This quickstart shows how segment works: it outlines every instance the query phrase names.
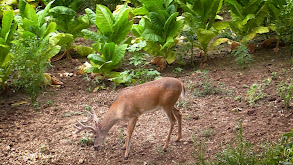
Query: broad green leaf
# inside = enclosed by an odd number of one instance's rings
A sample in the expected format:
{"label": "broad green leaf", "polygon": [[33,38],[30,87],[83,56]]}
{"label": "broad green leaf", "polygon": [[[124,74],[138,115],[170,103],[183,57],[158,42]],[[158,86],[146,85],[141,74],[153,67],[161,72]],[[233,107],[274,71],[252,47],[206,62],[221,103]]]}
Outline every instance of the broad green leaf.
{"label": "broad green leaf", "polygon": [[213,2],[207,17],[209,18],[207,29],[209,29],[213,26],[217,13],[222,6],[222,4],[223,0],[213,0]]}
{"label": "broad green leaf", "polygon": [[155,31],[151,29],[145,29],[142,35],[143,38],[149,41],[155,42],[162,41],[163,41],[163,38],[161,36],[157,35]]}
{"label": "broad green leaf", "polygon": [[162,56],[162,52],[159,50],[161,50],[161,46],[156,42],[151,42],[147,41],[147,43],[145,47],[142,49],[152,55],[157,56]]}
{"label": "broad green leaf", "polygon": [[[62,47],[67,49],[71,47],[71,46],[74,41],[73,35],[68,33],[59,33],[54,35],[50,38],[52,38],[51,40],[55,42],[52,44],[56,45],[56,44],[61,46]],[[57,41],[59,42],[56,42]]]}
{"label": "broad green leaf", "polygon": [[75,46],[75,48],[78,54],[82,55],[83,56],[88,56],[90,54],[94,53],[94,50],[90,47],[82,45],[79,45]]}
{"label": "broad green leaf", "polygon": [[114,20],[113,16],[110,10],[106,7],[102,5],[97,4],[96,9],[96,25],[100,32],[102,32],[104,34],[111,33],[113,32],[113,28]]}
{"label": "broad green leaf", "polygon": [[166,39],[166,43],[162,46],[161,50],[163,50],[165,47],[170,48],[175,45],[174,40],[174,38],[170,36]]}
{"label": "broad green leaf", "polygon": [[104,60],[108,61],[112,60],[114,55],[115,55],[115,44],[116,43],[113,42],[105,44],[103,49],[102,56],[106,59]]}
{"label": "broad green leaf", "polygon": [[213,26],[214,29],[219,32],[220,31],[227,28],[229,26],[229,22],[219,21],[220,22],[215,22]]}
{"label": "broad green leaf", "polygon": [[116,30],[114,34],[116,34],[113,39],[114,40],[116,44],[121,44],[126,38],[128,36],[133,24],[133,23],[132,19],[130,22],[126,21],[117,31]]}
{"label": "broad green leaf", "polygon": [[170,52],[167,57],[166,60],[168,63],[169,64],[173,63],[174,62],[177,55],[175,52]]}
{"label": "broad green leaf", "polygon": [[126,50],[128,46],[128,44],[121,44],[123,45],[116,46],[115,51],[114,58],[112,58],[113,65],[115,65],[119,64],[122,60],[126,52]]}
{"label": "broad green leaf", "polygon": [[91,23],[91,24],[95,25],[96,23],[96,15],[91,9],[87,8],[88,9],[85,9],[86,14],[87,14],[89,19]]}
{"label": "broad green leaf", "polygon": [[19,7],[20,15],[23,19],[25,16],[25,9],[27,2],[24,0],[19,0]]}
{"label": "broad green leaf", "polygon": [[73,9],[63,6],[56,6],[52,8],[49,10],[49,12],[59,14],[71,16],[75,16],[76,14],[76,13]]}
{"label": "broad green leaf", "polygon": [[57,26],[55,22],[51,22],[46,29],[45,33],[44,34],[44,38],[46,36],[52,32],[54,32],[56,28],[56,26]]}
{"label": "broad green leaf", "polygon": [[244,18],[242,14],[241,15],[241,11],[243,11],[243,7],[236,1],[238,0],[225,0],[226,6],[229,5],[231,6],[227,8],[230,8],[231,10],[231,11],[242,19]]}
{"label": "broad green leaf", "polygon": [[0,37],[4,39],[6,42],[12,23],[14,14],[13,11],[9,11],[5,14],[4,15],[2,20],[2,24],[1,35]]}
{"label": "broad green leaf", "polygon": [[260,34],[269,32],[269,29],[266,27],[264,27],[260,26],[262,27],[257,27],[249,34],[243,37],[244,38],[240,41],[243,43],[245,43],[251,40],[258,34]]}
{"label": "broad green leaf", "polygon": [[57,45],[54,46],[49,48],[47,51],[43,52],[43,53],[45,57],[45,58],[49,59],[56,55],[57,54],[58,54],[61,49],[61,46]]}
{"label": "broad green leaf", "polygon": [[144,6],[151,12],[157,12],[161,10],[164,10],[164,5],[163,7],[164,3],[164,0],[140,0],[140,1],[143,5]]}
{"label": "broad green leaf", "polygon": [[183,19],[176,21],[172,24],[170,26],[167,33],[167,37],[170,36],[174,38],[179,34],[177,33],[179,33],[184,21]]}
{"label": "broad green leaf", "polygon": [[241,22],[241,26],[242,25],[248,24],[247,23],[250,19],[254,19],[255,17],[255,15],[253,14],[248,14],[249,15],[246,15],[245,19]]}
{"label": "broad green leaf", "polygon": [[207,48],[209,43],[212,38],[216,36],[216,35],[213,31],[199,28],[197,32],[198,41],[200,42],[200,47],[205,53],[207,50]]}
{"label": "broad green leaf", "polygon": [[100,37],[100,35],[98,35],[98,33],[92,31],[87,29],[83,29],[81,32],[83,33],[87,40],[88,38],[94,41],[99,41]]}
{"label": "broad green leaf", "polygon": [[228,38],[219,38],[217,39],[210,44],[208,48],[208,51],[212,51],[215,47],[223,43],[230,41]]}
{"label": "broad green leaf", "polygon": [[25,9],[25,16],[28,20],[32,21],[32,22],[34,26],[38,26],[39,23],[37,14],[36,13],[34,9],[31,5],[27,3]]}
{"label": "broad green leaf", "polygon": [[144,6],[139,8],[134,8],[132,11],[133,14],[136,15],[149,15],[149,10],[145,7]]}
{"label": "broad green leaf", "polygon": [[90,54],[86,57],[90,60],[90,62],[96,65],[100,66],[106,62],[100,55],[96,54]]}
{"label": "broad green leaf", "polygon": [[[6,68],[11,62],[12,58],[11,53],[7,53],[7,54],[4,59],[2,64],[1,67]],[[0,62],[0,64],[1,64],[1,63]]]}
{"label": "broad green leaf", "polygon": [[164,31],[167,32],[168,32],[168,30],[170,26],[170,24],[174,22],[175,20],[176,22],[176,18],[178,15],[177,11],[176,13],[173,13],[167,20],[164,25]]}
{"label": "broad green leaf", "polygon": [[46,6],[45,9],[37,13],[39,18],[39,26],[45,23],[45,17],[48,16],[50,8],[51,8],[51,4],[55,1],[53,1],[49,2]]}

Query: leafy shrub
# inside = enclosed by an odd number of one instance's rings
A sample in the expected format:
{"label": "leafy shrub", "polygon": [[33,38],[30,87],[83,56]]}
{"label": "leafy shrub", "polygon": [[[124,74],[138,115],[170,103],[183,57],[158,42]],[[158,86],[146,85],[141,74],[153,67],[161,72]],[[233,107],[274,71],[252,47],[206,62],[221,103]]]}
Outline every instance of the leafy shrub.
{"label": "leafy shrub", "polygon": [[40,39],[34,38],[27,38],[23,40],[15,42],[12,48],[12,52],[14,56],[13,62],[12,63],[13,67],[17,73],[17,79],[15,83],[18,88],[23,88],[30,96],[32,102],[35,102],[37,97],[41,91],[43,85],[44,79],[44,74],[46,70],[49,65],[49,57],[44,55],[44,53],[47,48],[47,46],[41,44]]}
{"label": "leafy shrub", "polygon": [[244,44],[240,44],[237,48],[237,50],[232,50],[232,54],[235,58],[235,60],[236,64],[241,66],[243,70],[252,60],[252,56],[253,55],[249,54],[249,50],[248,49]]}
{"label": "leafy shrub", "polygon": [[281,81],[281,82],[278,86],[277,84],[278,90],[278,92],[283,100],[284,100],[284,103],[286,108],[290,107],[290,104],[293,97],[293,85],[292,80],[289,84],[285,82]]}

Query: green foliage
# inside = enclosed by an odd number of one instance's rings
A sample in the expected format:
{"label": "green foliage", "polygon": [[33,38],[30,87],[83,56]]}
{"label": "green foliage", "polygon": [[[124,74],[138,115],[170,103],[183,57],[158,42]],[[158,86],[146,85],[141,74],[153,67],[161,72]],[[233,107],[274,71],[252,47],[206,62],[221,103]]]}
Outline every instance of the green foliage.
{"label": "green foliage", "polygon": [[116,83],[120,84],[122,83],[128,85],[134,82],[139,81],[139,83],[142,83],[150,81],[159,77],[160,73],[157,71],[153,69],[149,69],[145,67],[150,63],[146,61],[145,54],[141,52],[146,45],[146,42],[140,40],[139,43],[136,43],[132,45],[128,48],[128,51],[134,55],[130,58],[129,59],[129,64],[135,65],[134,66],[135,69],[130,70],[126,70],[123,72],[119,73],[119,76],[110,79]]}
{"label": "green foliage", "polygon": [[46,69],[49,65],[49,60],[51,56],[46,52],[50,49],[49,47],[48,40],[45,42],[40,40],[36,38],[30,37],[31,38],[26,38],[22,40],[18,40],[14,42],[12,49],[12,53],[14,56],[12,64],[16,72],[17,70],[17,79],[15,83],[18,88],[23,88],[28,93],[31,98],[31,101],[34,102],[36,101],[37,97],[40,93],[43,85],[44,79],[44,74]]}
{"label": "green foliage", "polygon": [[232,144],[229,146],[227,148],[217,155],[217,164],[234,165],[242,165],[253,164],[257,164],[257,160],[258,161],[254,153],[252,144],[246,141],[245,140],[243,136],[242,122],[240,121],[238,128],[237,127],[236,132],[237,138],[235,142],[235,148],[233,144]]}
{"label": "green foliage", "polygon": [[97,33],[86,29],[82,30],[82,32],[86,37],[91,39],[97,42],[92,45],[94,51],[96,51],[100,54],[95,54],[95,53],[88,55],[88,59],[90,60],[91,66],[86,69],[86,72],[103,73],[105,77],[109,77],[112,79],[119,77],[120,73],[114,72],[110,72],[114,69],[117,69],[121,64],[127,48],[128,44],[126,44],[128,41],[128,35],[132,26],[133,22],[128,20],[129,10],[126,5],[112,13],[110,11],[107,7],[98,4],[96,9],[96,13],[89,9],[86,10],[87,15],[91,23],[96,25],[97,29]]}
{"label": "green foliage", "polygon": [[286,0],[286,2],[281,8],[278,16],[279,16],[276,21],[276,31],[280,39],[281,39],[286,43],[290,45],[291,50],[291,54],[292,56],[293,46],[293,1],[291,0]]}
{"label": "green foliage", "polygon": [[107,74],[111,72],[113,69],[117,69],[120,65],[124,56],[128,45],[127,44],[117,45],[113,42],[109,43],[106,43],[103,48],[102,50],[102,54],[101,56],[97,54],[90,54],[88,57],[92,66],[93,67],[88,68],[87,71],[88,72],[99,73],[103,73]]}
{"label": "green foliage", "polygon": [[[215,22],[216,19],[223,19],[216,14],[220,11],[222,6],[223,0],[191,0],[187,1],[183,0],[177,0],[178,4],[182,7],[185,12],[183,15],[187,24],[186,24],[183,30],[189,32],[185,33],[189,41],[195,46],[203,50],[207,59],[208,51],[213,50],[216,46],[226,42],[230,39],[224,38],[219,38],[212,41],[212,39],[216,37],[220,32],[228,26],[228,22],[220,21]],[[197,39],[198,43],[194,43],[194,37],[198,38]],[[192,48],[193,50],[193,45]]]}
{"label": "green foliage", "polygon": [[249,89],[245,98],[245,100],[249,102],[250,105],[252,105],[258,100],[262,99],[265,95],[263,92],[264,87],[265,87],[264,85],[252,84]]}
{"label": "green foliage", "polygon": [[[242,37],[241,42],[244,43],[248,42],[248,41],[253,39],[257,34],[260,34],[269,32],[269,28],[274,29],[274,27],[270,25],[264,25],[265,20],[270,16],[274,18],[278,17],[279,12],[277,7],[278,3],[274,1],[270,1],[262,0],[261,1],[251,0],[243,1],[245,0],[236,1],[238,0],[225,0],[225,5],[229,10],[230,8],[230,13],[232,21],[230,23],[230,27],[237,35]],[[280,4],[284,1],[282,0],[277,2]]]}
{"label": "green foliage", "polygon": [[193,143],[194,150],[192,152],[192,157],[194,158],[195,162],[194,164],[198,164],[205,165],[212,164],[212,163],[206,160],[206,154],[205,156],[206,148],[205,141],[201,142],[198,142],[195,136],[196,135],[192,135]]}
{"label": "green foliage", "polygon": [[14,10],[14,9],[17,5],[18,1],[17,3],[17,0],[1,0],[0,3],[0,20],[1,20],[3,16],[4,16],[6,12]]}
{"label": "green foliage", "polygon": [[235,60],[233,60],[237,63],[236,64],[241,66],[243,70],[250,62],[251,64],[252,59],[252,55],[248,53],[250,52],[249,51],[248,49],[244,44],[240,44],[237,48],[237,50],[232,50],[232,54],[235,58]]}
{"label": "green foliage", "polygon": [[108,43],[113,42],[118,45],[123,44],[125,40],[126,41],[128,37],[127,37],[131,29],[133,22],[128,20],[129,12],[129,10],[126,5],[122,8],[113,12],[113,15],[107,7],[98,4],[97,6],[96,13],[89,9],[86,9],[86,12],[89,18],[91,23],[96,25],[97,29],[97,33],[86,29],[82,30],[82,32],[86,38],[89,38],[96,42],[96,43],[92,45],[95,51],[97,51],[101,53],[104,46],[104,44]]}
{"label": "green foliage", "polygon": [[183,19],[178,19],[178,12],[176,12],[176,8],[174,4],[171,4],[173,0],[169,1],[159,0],[153,1],[141,1],[143,5],[144,11],[147,11],[147,17],[140,20],[139,24],[133,26],[133,30],[132,28],[133,34],[137,37],[141,37],[147,41],[147,46],[143,49],[154,56],[162,56],[169,64],[174,62],[176,55],[174,51],[174,47],[176,44],[177,40],[175,39],[179,32],[181,28],[183,23]]}
{"label": "green foliage", "polygon": [[208,71],[203,71],[202,73],[202,77],[204,80],[204,82],[200,81],[199,80],[198,85],[200,88],[195,90],[194,93],[199,96],[202,97],[206,97],[208,95],[215,95],[221,93],[222,91],[221,89],[216,87],[215,83],[210,79],[207,77]]}
{"label": "green foliage", "polygon": [[287,83],[283,81],[281,81],[281,83],[277,85],[278,89],[277,88],[279,95],[280,93],[281,98],[284,100],[284,104],[286,108],[290,107],[290,104],[293,97],[293,84],[292,79],[290,83]]}
{"label": "green foliage", "polygon": [[94,139],[91,138],[92,134],[87,132],[83,134],[85,135],[80,139],[80,144],[83,146],[87,146],[95,144],[94,143]]}
{"label": "green foliage", "polygon": [[265,147],[262,155],[261,156],[260,163],[258,164],[267,164],[272,165],[274,164],[291,165],[293,164],[293,129],[289,132],[283,135],[283,136],[279,141],[279,142],[274,145],[269,145]]}
{"label": "green foliage", "polygon": [[7,80],[8,80],[10,72],[10,65],[12,57],[11,56],[10,51],[12,43],[14,32],[15,34],[17,24],[13,21],[14,14],[13,11],[9,11],[5,14],[4,14],[0,30],[0,50],[1,48],[0,55],[0,87],[2,87]]}

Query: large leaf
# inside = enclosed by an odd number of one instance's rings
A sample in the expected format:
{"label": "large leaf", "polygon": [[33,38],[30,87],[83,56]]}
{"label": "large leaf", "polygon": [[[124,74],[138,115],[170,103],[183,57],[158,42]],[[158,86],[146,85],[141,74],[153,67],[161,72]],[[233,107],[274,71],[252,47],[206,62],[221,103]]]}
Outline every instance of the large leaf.
{"label": "large leaf", "polygon": [[91,24],[95,25],[96,23],[96,15],[91,9],[87,8],[86,10],[85,8],[85,11],[91,23]]}
{"label": "large leaf", "polygon": [[49,2],[46,6],[45,9],[37,13],[37,14],[39,18],[39,26],[40,26],[45,23],[45,17],[48,16],[50,8],[51,8],[51,4],[55,1],[53,1]]}
{"label": "large leaf", "polygon": [[90,61],[92,64],[100,66],[106,62],[100,55],[96,54],[89,54],[87,57]]}
{"label": "large leaf", "polygon": [[34,8],[29,4],[27,2],[25,9],[25,16],[27,19],[31,21],[31,22],[34,26],[38,26],[39,20],[38,22],[38,17],[36,13]]}
{"label": "large leaf", "polygon": [[42,53],[45,57],[45,58],[49,59],[53,57],[57,54],[58,54],[61,49],[61,46],[57,45],[56,45],[52,47],[50,47],[50,48],[43,52]]}
{"label": "large leaf", "polygon": [[161,10],[164,10],[164,5],[163,7],[164,3],[164,0],[140,0],[140,1],[143,5],[144,6],[151,12],[157,12]]}
{"label": "large leaf", "polygon": [[43,37],[44,37],[50,34],[50,33],[55,31],[56,27],[57,26],[55,22],[51,22],[47,27],[46,29]]}
{"label": "large leaf", "polygon": [[55,45],[59,45],[64,48],[68,49],[74,41],[73,35],[68,33],[59,33],[54,35],[49,39],[51,40],[51,44]]}
{"label": "large leaf", "polygon": [[115,50],[115,54],[113,60],[112,58],[113,65],[115,65],[119,64],[122,60],[126,52],[126,50],[128,46],[128,44],[121,44],[123,45],[116,46]]}
{"label": "large leaf", "polygon": [[99,41],[100,39],[100,35],[97,33],[87,29],[84,29],[80,32],[82,32],[86,39],[88,39],[88,38],[94,41]]}
{"label": "large leaf", "polygon": [[13,19],[14,14],[13,11],[9,11],[5,14],[4,15],[2,21],[2,26],[1,33],[0,37],[4,39],[6,41],[11,27]]}
{"label": "large leaf", "polygon": [[211,39],[217,35],[213,32],[214,31],[199,28],[197,32],[198,42],[199,40],[201,49],[205,51],[206,53],[208,45]]}
{"label": "large leaf", "polygon": [[243,37],[244,38],[240,41],[244,43],[248,41],[253,39],[257,34],[260,34],[269,32],[269,29],[266,27],[256,27],[251,33]]}
{"label": "large leaf", "polygon": [[82,45],[78,45],[74,47],[76,49],[77,53],[83,56],[88,56],[90,54],[94,53],[94,50],[90,47]]}
{"label": "large leaf", "polygon": [[102,34],[112,33],[113,31],[114,19],[112,14],[110,10],[106,7],[102,5],[97,4],[96,9],[96,25],[100,32],[104,33]]}
{"label": "large leaf", "polygon": [[48,11],[52,13],[66,15],[71,16],[75,16],[76,14],[76,13],[73,9],[63,6],[56,6],[52,8]]}
{"label": "large leaf", "polygon": [[116,43],[113,42],[105,44],[103,50],[102,55],[105,59],[107,61],[112,61],[113,55],[114,57],[115,49],[115,44]]}
{"label": "large leaf", "polygon": [[227,38],[219,38],[217,39],[210,44],[208,48],[208,51],[212,51],[215,47],[221,44],[229,41],[229,39]]}
{"label": "large leaf", "polygon": [[116,44],[121,44],[126,38],[128,36],[133,24],[133,23],[132,19],[131,21],[128,22],[127,20],[124,24],[123,23],[117,31],[116,29],[112,39]]}

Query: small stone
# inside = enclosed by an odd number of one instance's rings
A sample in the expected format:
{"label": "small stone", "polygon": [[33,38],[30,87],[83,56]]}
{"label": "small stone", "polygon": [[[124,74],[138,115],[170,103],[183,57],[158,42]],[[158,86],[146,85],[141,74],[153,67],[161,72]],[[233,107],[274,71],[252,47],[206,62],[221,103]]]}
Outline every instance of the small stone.
{"label": "small stone", "polygon": [[186,141],[182,143],[185,145],[187,145],[189,143]]}
{"label": "small stone", "polygon": [[79,159],[78,163],[80,164],[84,163],[84,159],[80,158],[82,159]]}

